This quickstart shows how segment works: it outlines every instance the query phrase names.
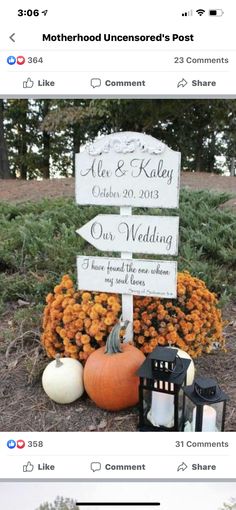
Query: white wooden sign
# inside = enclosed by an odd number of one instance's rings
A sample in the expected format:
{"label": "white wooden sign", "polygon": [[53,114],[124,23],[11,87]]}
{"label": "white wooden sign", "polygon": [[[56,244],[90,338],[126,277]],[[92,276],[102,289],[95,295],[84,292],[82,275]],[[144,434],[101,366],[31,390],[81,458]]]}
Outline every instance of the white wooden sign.
{"label": "white wooden sign", "polygon": [[121,132],[102,137],[87,147],[85,151],[76,155],[76,200],[78,204],[87,204],[148,207],[163,208],[178,208],[179,201],[180,153],[172,150],[164,144],[151,136],[140,133],[126,132]]}
{"label": "white wooden sign", "polygon": [[165,261],[149,260],[109,258],[105,257],[93,257],[77,256],[78,284],[79,289],[84,290],[119,293],[129,295],[152,296],[166,298],[176,298],[177,263],[174,261]]}
{"label": "white wooden sign", "polygon": [[179,217],[145,216],[146,215],[133,216],[110,215],[98,215],[82,227],[76,232],[92,245],[101,251],[130,252],[150,254],[176,255],[178,252],[178,237]]}
{"label": "white wooden sign", "polygon": [[180,153],[173,151],[160,141],[148,135],[131,132],[121,132],[102,137],[86,147],[84,152],[76,155],[76,200],[78,204],[120,206],[120,215],[99,215],[81,228],[77,232],[100,251],[121,251],[121,258],[91,257],[81,256],[77,258],[78,278],[79,289],[122,293],[122,315],[124,320],[133,321],[133,294],[175,299],[177,282],[177,263],[170,261],[140,260],[132,259],[132,252],[141,253],[167,255],[176,255],[178,250],[178,231],[179,221],[178,217],[132,216],[132,206],[160,208],[177,208],[179,201]]}

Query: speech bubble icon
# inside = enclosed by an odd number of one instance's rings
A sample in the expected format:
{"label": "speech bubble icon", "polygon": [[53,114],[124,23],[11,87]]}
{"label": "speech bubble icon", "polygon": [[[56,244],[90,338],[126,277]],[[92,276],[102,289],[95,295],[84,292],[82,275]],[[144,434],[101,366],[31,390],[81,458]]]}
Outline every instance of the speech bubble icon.
{"label": "speech bubble icon", "polygon": [[101,469],[101,463],[99,462],[92,462],[90,465],[90,467],[93,472],[100,471]]}
{"label": "speech bubble icon", "polygon": [[90,81],[90,85],[94,88],[100,87],[101,85],[101,79],[99,78],[92,78]]}

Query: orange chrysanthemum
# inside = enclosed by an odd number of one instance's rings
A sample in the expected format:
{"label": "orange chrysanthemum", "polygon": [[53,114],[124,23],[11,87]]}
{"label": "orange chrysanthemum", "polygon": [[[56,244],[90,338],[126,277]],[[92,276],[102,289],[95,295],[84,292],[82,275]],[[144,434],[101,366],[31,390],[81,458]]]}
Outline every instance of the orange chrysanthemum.
{"label": "orange chrysanthemum", "polygon": [[[210,352],[215,341],[224,349],[223,323],[216,295],[207,289],[205,283],[187,272],[178,273],[177,292],[177,298],[171,301],[152,297],[134,297],[134,311],[133,320],[135,345],[146,354],[150,353],[157,345],[166,345],[171,344],[186,351],[193,357],[200,356],[203,352]],[[59,284],[55,286],[54,293],[47,294],[44,312],[42,342],[49,357],[55,357],[57,353],[75,358],[84,362],[93,351],[104,344],[111,329],[118,319],[121,311],[121,300],[119,295],[94,292],[81,292],[76,290],[70,277],[66,274]]]}

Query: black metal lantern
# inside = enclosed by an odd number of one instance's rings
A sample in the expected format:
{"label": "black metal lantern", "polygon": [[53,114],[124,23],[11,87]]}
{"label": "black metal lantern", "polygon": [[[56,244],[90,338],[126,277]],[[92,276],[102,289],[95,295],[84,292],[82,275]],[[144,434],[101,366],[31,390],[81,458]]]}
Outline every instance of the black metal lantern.
{"label": "black metal lantern", "polygon": [[226,410],[226,404],[228,397],[220,388],[216,381],[210,378],[198,377],[191,386],[186,386],[183,390],[186,397],[186,415],[187,421],[185,427],[185,431],[198,431],[203,432],[224,431],[224,427]]}
{"label": "black metal lantern", "polygon": [[179,358],[177,349],[166,347],[159,347],[158,345],[146,359],[140,368],[137,373],[140,377],[139,392],[139,430],[144,431],[178,431],[183,430],[184,424],[184,418],[185,396],[182,390],[183,385],[186,384],[186,380],[187,370],[192,360]]}

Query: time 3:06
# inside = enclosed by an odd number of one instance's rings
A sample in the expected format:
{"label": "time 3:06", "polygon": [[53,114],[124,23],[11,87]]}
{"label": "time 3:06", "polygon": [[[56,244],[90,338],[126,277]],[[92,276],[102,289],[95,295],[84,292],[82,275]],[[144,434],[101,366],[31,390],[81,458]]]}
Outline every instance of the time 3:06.
{"label": "time 3:06", "polygon": [[41,11],[38,9],[33,9],[35,10],[29,9],[26,10],[22,9],[18,9],[18,17],[24,17],[22,16],[33,17],[37,17],[41,15],[47,16],[48,10],[45,10]]}

